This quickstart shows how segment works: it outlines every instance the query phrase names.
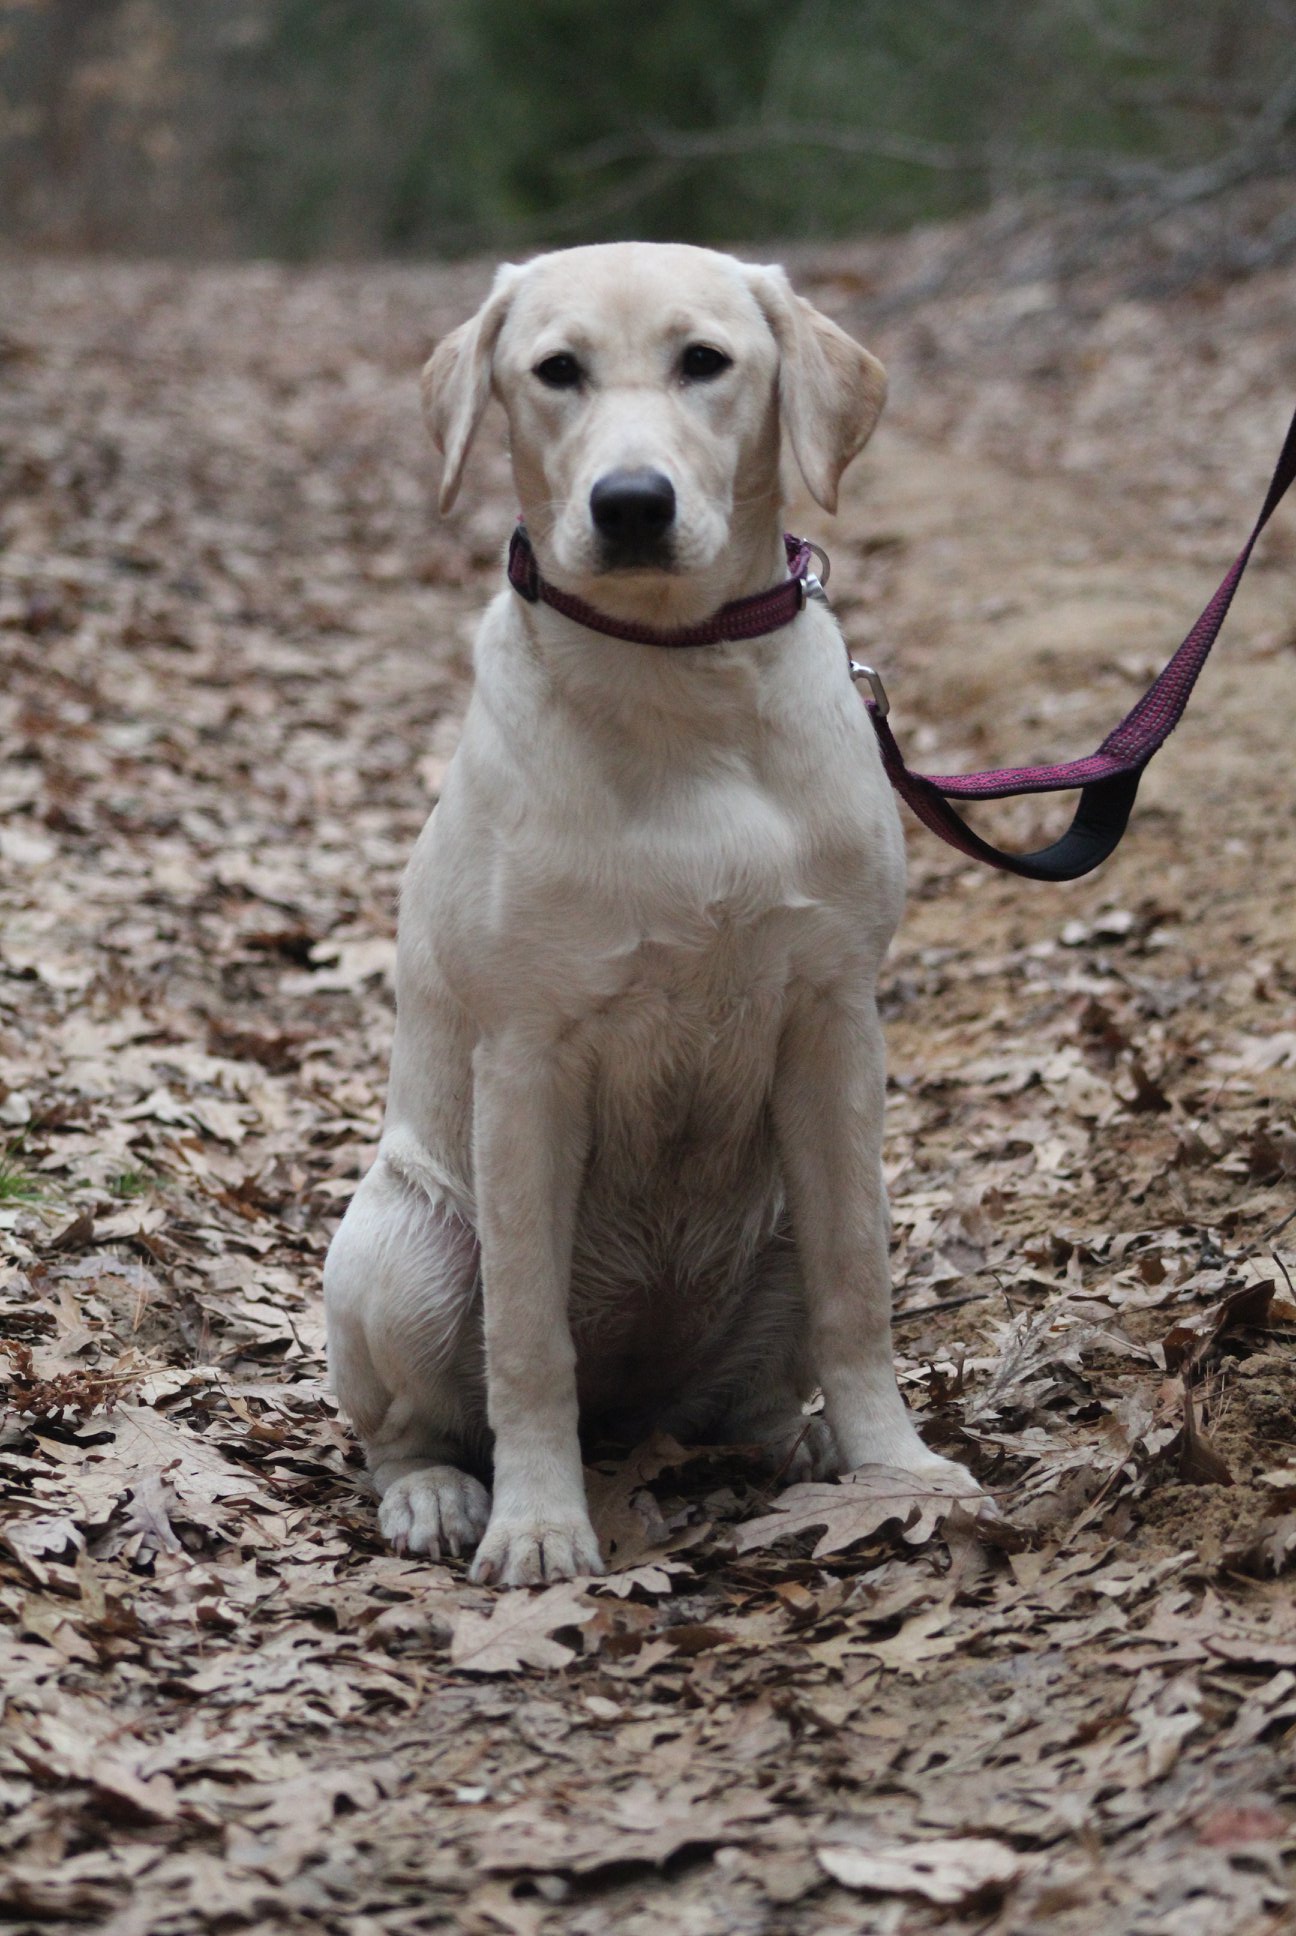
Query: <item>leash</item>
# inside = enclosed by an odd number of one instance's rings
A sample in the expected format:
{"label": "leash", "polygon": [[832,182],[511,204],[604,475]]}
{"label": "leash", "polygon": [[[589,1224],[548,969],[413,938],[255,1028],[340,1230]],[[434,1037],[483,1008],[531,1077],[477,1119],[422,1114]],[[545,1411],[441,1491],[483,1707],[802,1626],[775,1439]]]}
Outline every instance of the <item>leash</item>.
{"label": "leash", "polygon": [[[1032,880],[1069,881],[1089,873],[1111,855],[1125,832],[1143,770],[1178,723],[1221,628],[1257,540],[1296,476],[1296,418],[1294,414],[1258,518],[1243,548],[1193,627],[1153,683],[1091,756],[1070,762],[954,775],[923,775],[908,767],[888,723],[889,701],[877,671],[849,658],[851,678],[867,682],[871,696],[865,701],[890,783],[923,824],[956,849],[999,870]],[[811,598],[827,602],[828,560],[820,548],[787,534],[788,579],[771,590],[729,603],[704,622],[672,631],[613,619],[544,580],[522,523],[511,537],[508,582],[528,602],[543,601],[580,624],[605,635],[663,647],[688,647],[757,637],[790,622]],[[1082,791],[1071,826],[1056,842],[1024,855],[997,848],[972,830],[950,801],[1009,798],[1078,788]],[[809,569],[813,558],[821,560],[822,576]]]}
{"label": "leash", "polygon": [[[1125,830],[1143,771],[1182,717],[1195,683],[1217,637],[1258,538],[1296,476],[1296,419],[1294,415],[1258,518],[1245,545],[1193,627],[1154,682],[1090,757],[1058,765],[1011,768],[958,776],[918,774],[907,766],[888,724],[889,707],[876,674],[852,661],[852,677],[868,680],[873,696],[867,702],[885,768],[894,788],[927,827],[968,856],[1024,878],[1051,881],[1074,880],[1093,870],[1112,854]],[[1078,788],[1083,789],[1071,827],[1057,841],[1032,853],[1014,854],[985,842],[949,804],[952,799],[996,799]]]}

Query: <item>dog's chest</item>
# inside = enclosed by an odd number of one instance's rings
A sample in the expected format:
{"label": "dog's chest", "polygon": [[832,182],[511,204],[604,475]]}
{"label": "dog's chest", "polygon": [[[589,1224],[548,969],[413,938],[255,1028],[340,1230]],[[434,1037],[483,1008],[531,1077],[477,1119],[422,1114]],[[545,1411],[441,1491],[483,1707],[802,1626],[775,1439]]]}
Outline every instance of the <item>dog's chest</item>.
{"label": "dog's chest", "polygon": [[589,1003],[577,1034],[593,1075],[592,1139],[596,1163],[625,1182],[632,1174],[702,1164],[714,1186],[750,1159],[753,1140],[763,1135],[780,1037],[793,987],[808,974],[818,975],[850,941],[836,895],[827,890],[822,857],[802,817],[757,788],[728,784],[652,819],[635,819],[621,829],[619,887],[605,879],[591,928],[602,937],[580,973]]}
{"label": "dog's chest", "polygon": [[669,934],[644,938],[625,962],[619,990],[590,1021],[584,1034],[594,1070],[592,1137],[596,1164],[626,1180],[686,1163],[724,1172],[758,1135],[767,1108],[779,1033],[784,1019],[800,908],[776,906],[758,914],[720,901],[689,917],[676,911]]}

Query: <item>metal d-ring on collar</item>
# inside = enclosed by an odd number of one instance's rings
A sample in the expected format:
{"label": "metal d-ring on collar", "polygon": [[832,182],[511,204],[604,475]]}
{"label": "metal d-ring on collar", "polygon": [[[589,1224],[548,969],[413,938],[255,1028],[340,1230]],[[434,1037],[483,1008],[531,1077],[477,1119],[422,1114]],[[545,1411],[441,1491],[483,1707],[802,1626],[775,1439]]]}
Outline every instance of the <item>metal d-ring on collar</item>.
{"label": "metal d-ring on collar", "polygon": [[799,577],[798,582],[801,588],[802,608],[808,600],[813,599],[825,605],[829,603],[826,589],[831,573],[830,559],[823,547],[808,541],[803,541],[805,550],[820,562],[820,570],[818,574],[808,570]]}

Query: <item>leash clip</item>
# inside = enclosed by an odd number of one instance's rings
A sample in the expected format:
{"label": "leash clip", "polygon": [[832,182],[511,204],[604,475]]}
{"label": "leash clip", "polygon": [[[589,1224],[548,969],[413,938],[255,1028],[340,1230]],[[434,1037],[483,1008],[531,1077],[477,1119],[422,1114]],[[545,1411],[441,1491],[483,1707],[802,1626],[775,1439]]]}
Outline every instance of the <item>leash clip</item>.
{"label": "leash clip", "polygon": [[850,676],[853,682],[866,681],[871,691],[873,702],[880,717],[884,718],[888,716],[890,709],[889,701],[881,676],[871,667],[856,661],[851,657],[848,662]]}

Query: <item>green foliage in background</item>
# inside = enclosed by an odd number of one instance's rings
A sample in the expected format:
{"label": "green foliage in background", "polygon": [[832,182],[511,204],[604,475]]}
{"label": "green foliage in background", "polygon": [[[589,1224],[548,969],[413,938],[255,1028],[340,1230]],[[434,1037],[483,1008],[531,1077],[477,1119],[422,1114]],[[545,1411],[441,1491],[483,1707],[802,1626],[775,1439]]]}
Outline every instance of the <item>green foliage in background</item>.
{"label": "green foliage in background", "polygon": [[0,0],[0,222],[17,240],[67,246],[288,255],[459,252],[626,234],[740,242],[771,235],[823,236],[961,212],[1001,187],[1053,182],[1127,187],[1193,165],[1227,163],[1259,124],[1286,143],[1296,101],[1279,99],[1296,56],[1296,0],[1037,0],[656,0],[263,0]]}

